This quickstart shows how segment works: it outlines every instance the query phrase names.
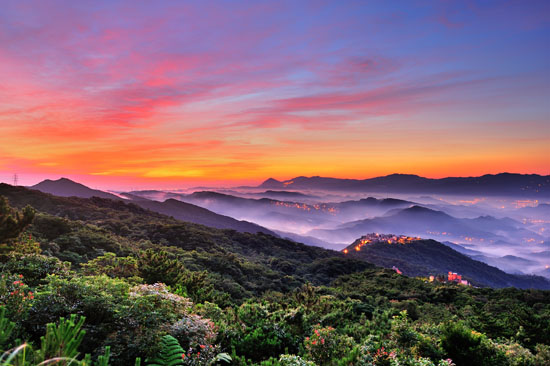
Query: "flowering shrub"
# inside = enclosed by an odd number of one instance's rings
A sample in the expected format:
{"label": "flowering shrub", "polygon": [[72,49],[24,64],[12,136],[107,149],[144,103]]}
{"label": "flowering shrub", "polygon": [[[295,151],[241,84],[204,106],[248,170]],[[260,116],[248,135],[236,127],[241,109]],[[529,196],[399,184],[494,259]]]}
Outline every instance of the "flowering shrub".
{"label": "flowering shrub", "polygon": [[40,245],[36,240],[34,240],[31,234],[27,235],[23,233],[13,244],[13,250],[12,254],[19,255],[23,255],[38,254],[41,252]]}
{"label": "flowering shrub", "polygon": [[353,338],[337,333],[333,327],[322,328],[319,324],[314,327],[313,334],[305,339],[304,344],[307,356],[311,360],[320,365],[331,365],[333,361],[347,355],[353,347],[354,343]]}
{"label": "flowering shrub", "polygon": [[316,366],[314,362],[305,360],[300,357],[301,356],[291,355],[281,355],[279,359],[279,365],[282,366]]}
{"label": "flowering shrub", "polygon": [[6,306],[8,316],[15,320],[20,319],[32,305],[32,301],[34,298],[34,294],[24,282],[23,274],[2,274],[0,281],[0,302]]}
{"label": "flowering shrub", "polygon": [[451,359],[432,361],[442,358],[443,353],[429,334],[424,334],[435,331],[432,328],[420,326],[413,326],[408,320],[406,312],[402,312],[397,316],[393,317],[391,321],[390,328],[385,334],[378,333],[367,336],[360,348],[360,354],[356,365],[361,366],[455,366]]}
{"label": "flowering shrub", "polygon": [[537,344],[536,349],[536,353],[534,361],[536,366],[550,365],[550,345]]}
{"label": "flowering shrub", "polygon": [[139,285],[132,287],[129,294],[131,298],[140,298],[147,297],[160,305],[171,307],[171,312],[184,313],[190,308],[192,304],[190,300],[184,297],[171,293],[166,285],[162,283],[156,283],[151,285]]}
{"label": "flowering shrub", "polygon": [[496,344],[495,347],[501,351],[505,354],[508,361],[509,366],[535,366],[535,357],[532,352],[528,349],[515,342],[511,341],[504,341],[506,342]]}
{"label": "flowering shrub", "polygon": [[213,322],[200,316],[190,314],[170,326],[170,332],[180,343],[185,349],[198,349],[202,345],[208,347],[213,343],[217,335],[217,330]]}
{"label": "flowering shrub", "polygon": [[361,347],[361,353],[359,365],[364,366],[384,366],[397,365],[396,353],[391,351],[389,353],[386,347],[388,342],[377,342],[377,336],[371,335],[367,337],[365,343]]}
{"label": "flowering shrub", "polygon": [[216,345],[206,345],[202,344],[194,348],[190,348],[187,352],[182,354],[183,364],[190,366],[209,366],[215,364],[220,361],[230,362],[231,358],[225,353],[220,353],[220,347]]}
{"label": "flowering shrub", "polygon": [[25,283],[32,287],[45,283],[47,275],[55,274],[62,277],[68,276],[70,272],[70,263],[66,262],[62,262],[58,259],[54,257],[50,257],[39,254],[26,254],[24,255],[11,255],[6,263],[3,264],[3,271],[13,273],[22,274],[25,279]]}

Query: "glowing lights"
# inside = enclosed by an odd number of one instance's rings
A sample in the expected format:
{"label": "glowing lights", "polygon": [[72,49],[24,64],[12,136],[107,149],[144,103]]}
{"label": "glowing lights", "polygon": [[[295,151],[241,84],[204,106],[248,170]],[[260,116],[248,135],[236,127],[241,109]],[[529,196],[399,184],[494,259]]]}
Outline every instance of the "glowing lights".
{"label": "glowing lights", "polygon": [[[411,243],[415,241],[422,240],[420,237],[410,237],[410,236],[386,234],[371,233],[363,236],[359,239],[353,244],[355,251],[360,251],[362,247],[371,244],[379,243],[394,244],[407,244]],[[348,249],[345,249],[344,253],[348,253],[345,251]]]}
{"label": "glowing lights", "polygon": [[538,205],[539,201],[537,200],[518,200],[513,203],[516,208],[531,207],[535,207]]}
{"label": "glowing lights", "polygon": [[321,211],[326,212],[330,214],[335,214],[339,211],[336,208],[327,204],[316,204],[310,205],[302,203],[293,202],[275,201],[270,202],[275,205],[284,207],[293,208],[305,211]]}

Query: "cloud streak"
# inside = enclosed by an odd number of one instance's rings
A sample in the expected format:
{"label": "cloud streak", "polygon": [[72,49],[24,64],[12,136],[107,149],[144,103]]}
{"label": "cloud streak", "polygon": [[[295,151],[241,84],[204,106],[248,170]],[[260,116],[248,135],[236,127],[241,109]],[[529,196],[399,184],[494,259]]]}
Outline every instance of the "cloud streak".
{"label": "cloud streak", "polygon": [[[529,120],[544,127],[549,118],[547,106],[535,101],[550,97],[547,69],[550,51],[545,41],[550,33],[548,20],[541,16],[544,3],[533,2],[529,6],[473,4],[463,7],[441,3],[436,7],[406,5],[401,9],[385,2],[323,2],[220,2],[213,4],[170,1],[156,5],[122,1],[27,3],[7,2],[0,15],[0,170],[115,176],[143,184],[158,178],[203,181],[220,179],[221,174],[237,180],[260,180],[271,173],[285,175],[336,173],[321,161],[335,156],[352,161],[384,154],[379,139],[392,143],[393,154],[408,156],[409,164],[400,164],[391,159],[373,169],[347,167],[336,174],[358,177],[389,173],[413,166],[417,173],[439,175],[436,165],[426,163],[434,150],[448,149],[460,137],[481,154],[508,156],[512,150],[523,151],[530,170],[542,173],[548,165],[540,156],[549,155],[550,131],[541,131],[543,138],[533,142],[519,126],[507,127],[499,145],[483,150],[485,138],[493,132],[495,122],[520,124],[524,110],[529,109]],[[408,151],[410,131],[417,131],[422,141],[431,141],[430,148]],[[491,158],[479,170],[522,170],[520,161],[512,168]],[[430,140],[434,126],[449,133]],[[364,144],[350,148],[349,140],[358,136]],[[514,147],[506,146],[511,136],[519,138]],[[327,144],[327,151],[319,151],[318,145]],[[450,152],[460,159],[460,148]]]}

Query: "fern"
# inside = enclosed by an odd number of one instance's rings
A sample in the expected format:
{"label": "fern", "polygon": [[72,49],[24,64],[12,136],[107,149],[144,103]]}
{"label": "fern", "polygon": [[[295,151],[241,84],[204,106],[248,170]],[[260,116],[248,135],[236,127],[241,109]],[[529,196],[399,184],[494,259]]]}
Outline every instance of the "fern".
{"label": "fern", "polygon": [[231,363],[232,361],[232,359],[230,355],[226,353],[221,353],[217,354],[213,361],[214,361],[214,363],[224,362],[227,363]]}
{"label": "fern", "polygon": [[170,335],[165,335],[161,341],[161,349],[159,353],[156,357],[151,360],[147,360],[149,366],[173,366],[184,365],[182,358],[184,351],[177,340]]}

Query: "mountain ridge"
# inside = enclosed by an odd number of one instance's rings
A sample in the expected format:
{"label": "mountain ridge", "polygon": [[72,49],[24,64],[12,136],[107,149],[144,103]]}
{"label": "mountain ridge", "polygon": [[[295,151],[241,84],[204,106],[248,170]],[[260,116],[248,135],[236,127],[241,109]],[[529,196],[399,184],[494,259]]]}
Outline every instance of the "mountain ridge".
{"label": "mountain ridge", "polygon": [[[273,231],[256,224],[246,221],[235,219],[229,216],[218,214],[207,209],[193,204],[172,199],[168,199],[163,202],[153,201],[139,196],[128,194],[123,195],[134,204],[144,208],[176,218],[180,220],[222,229],[232,229],[242,232],[252,232],[250,233],[262,232],[266,234],[277,236]],[[29,188],[60,197],[70,197],[89,198],[96,197],[114,200],[115,201],[125,201],[119,197],[106,192],[92,189],[82,184],[66,178],[61,178],[57,180],[45,180]]]}
{"label": "mountain ridge", "polygon": [[99,190],[93,189],[70,179],[63,177],[55,180],[46,179],[28,188],[33,189],[63,197],[75,197],[86,198],[97,197],[118,200],[122,200],[122,198],[110,193]]}
{"label": "mountain ridge", "polygon": [[318,176],[306,177],[302,176],[282,181],[270,178],[255,188],[281,189],[286,188],[296,190],[334,190],[362,192],[360,191],[403,193],[430,193],[462,195],[467,194],[483,194],[493,196],[507,196],[511,195],[541,197],[539,196],[550,197],[550,175],[508,173],[488,174],[476,177],[461,177],[427,178],[411,174],[395,174],[365,179],[355,179],[322,177]]}

